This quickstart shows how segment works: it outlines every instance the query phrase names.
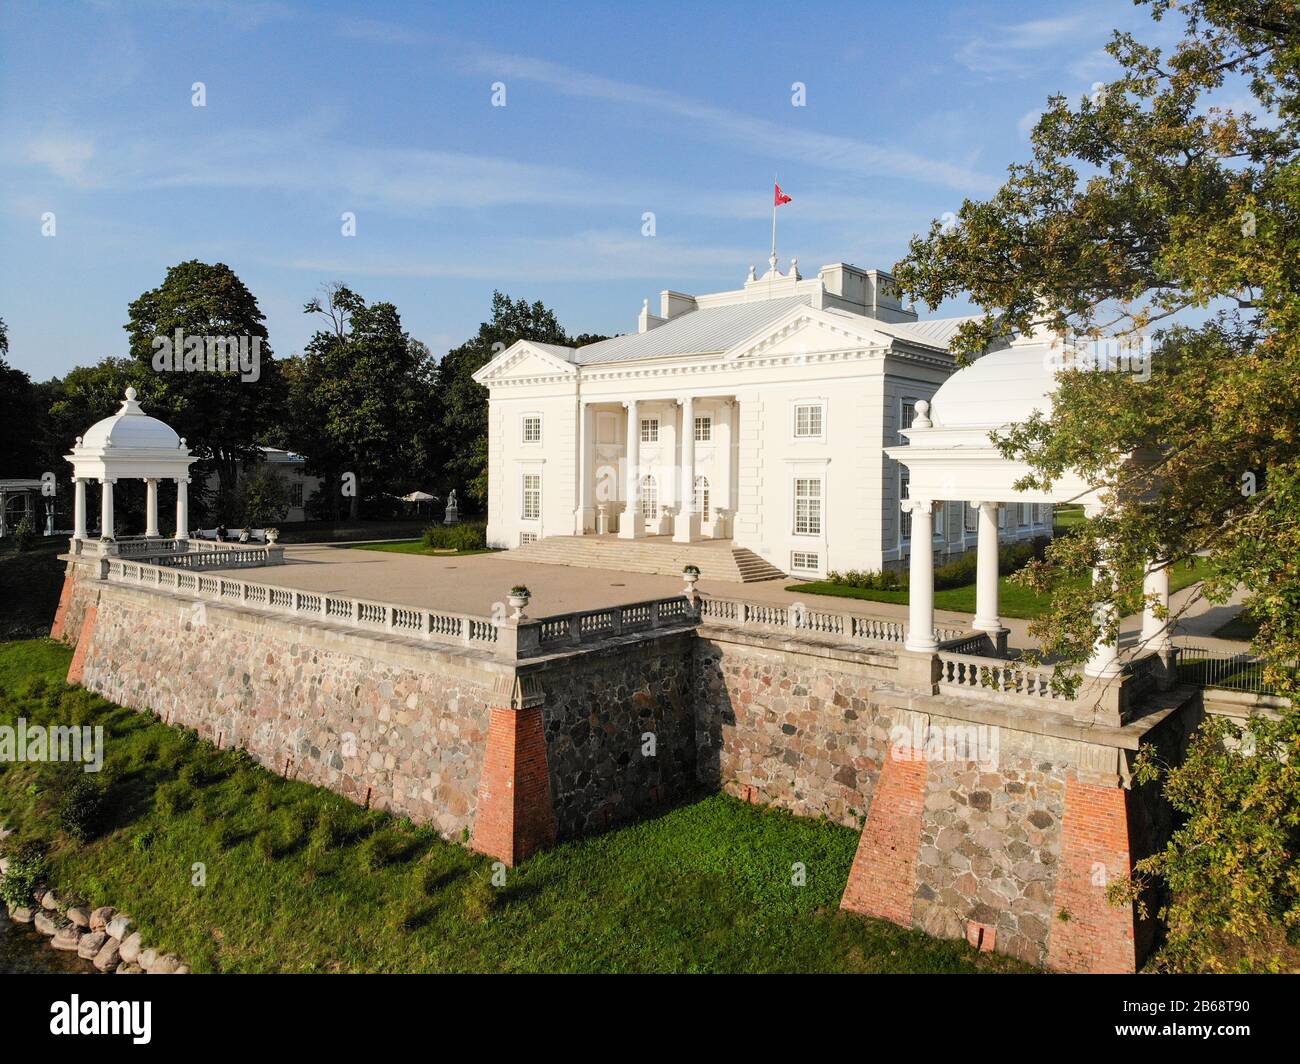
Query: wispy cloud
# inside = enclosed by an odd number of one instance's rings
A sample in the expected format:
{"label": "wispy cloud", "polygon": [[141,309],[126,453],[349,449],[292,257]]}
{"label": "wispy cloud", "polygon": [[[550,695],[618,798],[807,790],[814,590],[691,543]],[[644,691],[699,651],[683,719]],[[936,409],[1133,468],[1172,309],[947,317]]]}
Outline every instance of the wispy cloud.
{"label": "wispy cloud", "polygon": [[685,135],[730,143],[733,147],[768,158],[781,158],[831,170],[859,175],[904,178],[972,193],[989,191],[998,186],[997,179],[943,159],[928,158],[907,149],[799,127],[808,120],[803,113],[789,123],[779,123],[699,101],[679,93],[600,76],[544,59],[507,53],[371,20],[351,20],[339,26],[342,34],[378,43],[442,48],[464,67],[502,81],[538,84],[567,97],[597,100],[627,108],[666,114],[681,121],[677,128]]}
{"label": "wispy cloud", "polygon": [[995,77],[1027,77],[1059,63],[1061,46],[1078,43],[1081,38],[1090,39],[1097,29],[1097,21],[1082,12],[1029,20],[1000,26],[996,32],[974,35],[956,50],[955,59],[974,73]]}

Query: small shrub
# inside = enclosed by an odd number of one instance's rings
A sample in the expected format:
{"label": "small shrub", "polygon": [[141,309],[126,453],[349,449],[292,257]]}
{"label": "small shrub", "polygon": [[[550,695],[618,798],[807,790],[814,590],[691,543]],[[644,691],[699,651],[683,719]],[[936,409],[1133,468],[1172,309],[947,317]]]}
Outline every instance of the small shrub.
{"label": "small shrub", "polygon": [[155,796],[155,808],[160,815],[167,818],[174,817],[185,811],[191,805],[191,789],[185,784],[179,781],[174,781],[161,785],[157,790]]}
{"label": "small shrub", "polygon": [[58,816],[61,827],[76,840],[83,842],[90,840],[100,833],[105,822],[108,808],[108,787],[98,779],[83,773],[67,787],[59,801]]}
{"label": "small shrub", "polygon": [[367,871],[376,872],[387,866],[407,860],[413,853],[417,845],[417,841],[394,829],[385,829],[376,832],[367,839],[361,850],[362,865]]}
{"label": "small shrub", "polygon": [[486,549],[486,525],[475,523],[463,523],[454,526],[432,525],[423,534],[423,547],[430,549],[453,549],[462,551]]}
{"label": "small shrub", "polygon": [[155,842],[156,838],[155,832],[151,829],[145,829],[135,834],[131,840],[131,847],[134,852],[139,853],[143,853],[149,850]]}
{"label": "small shrub", "polygon": [[31,905],[35,889],[46,873],[46,848],[40,841],[28,839],[9,849],[9,869],[0,882],[0,898],[12,909]]}
{"label": "small shrub", "polygon": [[34,526],[29,516],[25,514],[13,530],[13,538],[16,551],[29,551],[34,543],[36,535]]}
{"label": "small shrub", "polygon": [[492,884],[490,875],[481,873],[470,877],[463,891],[463,905],[466,918],[473,922],[481,922],[489,917],[498,904],[499,894],[496,887]]}

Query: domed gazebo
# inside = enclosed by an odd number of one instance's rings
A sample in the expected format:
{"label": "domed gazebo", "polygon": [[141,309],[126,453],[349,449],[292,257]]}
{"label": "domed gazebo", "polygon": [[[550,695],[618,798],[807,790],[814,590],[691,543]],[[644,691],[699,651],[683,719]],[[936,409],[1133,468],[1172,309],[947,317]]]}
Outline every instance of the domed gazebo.
{"label": "domed gazebo", "polygon": [[74,554],[82,553],[88,540],[86,529],[86,483],[93,479],[101,482],[101,553],[116,553],[114,534],[114,484],[121,478],[144,480],[146,485],[146,526],[143,534],[146,539],[160,537],[158,522],[158,483],[164,479],[176,480],[177,498],[175,540],[183,544],[188,538],[188,499],[189,467],[194,460],[182,438],[167,424],[144,413],[137,401],[136,389],[128,386],[120,411],[96,423],[76,443],[67,459],[73,466],[75,493],[74,530],[71,549]]}
{"label": "domed gazebo", "polygon": [[[1015,339],[1009,347],[986,355],[951,376],[935,394],[931,403],[917,402],[914,424],[901,432],[909,443],[886,449],[886,453],[909,469],[911,490],[901,506],[912,514],[912,544],[925,544],[931,541],[934,507],[937,502],[964,500],[978,510],[977,604],[973,627],[988,633],[1002,651],[1007,633],[998,614],[998,506],[1010,503],[1081,503],[1089,517],[1101,511],[1103,502],[1089,483],[1070,471],[1056,479],[1050,491],[1016,489],[1016,483],[1032,472],[1026,463],[1006,459],[989,434],[1028,420],[1035,411],[1050,413],[1058,372],[1064,367],[1070,349],[1055,338],[1033,335]],[[938,650],[933,631],[933,553],[917,549],[910,557],[908,650],[925,653]],[[1147,597],[1139,646],[1145,652],[1167,653],[1171,643],[1167,618],[1157,617],[1151,597],[1167,611],[1169,590],[1168,570],[1162,565],[1152,565],[1145,574],[1144,593]],[[1101,640],[1083,671],[1089,677],[1108,680],[1124,671],[1117,641]]]}

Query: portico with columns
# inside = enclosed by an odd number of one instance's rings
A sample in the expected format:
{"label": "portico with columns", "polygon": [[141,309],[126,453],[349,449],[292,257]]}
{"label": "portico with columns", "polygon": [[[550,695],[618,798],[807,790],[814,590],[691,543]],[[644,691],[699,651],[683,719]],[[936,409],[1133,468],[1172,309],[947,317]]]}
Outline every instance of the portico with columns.
{"label": "portico with columns", "polygon": [[[806,279],[792,260],[789,270],[752,271],[740,289],[699,295],[662,291],[658,315],[643,305],[636,331],[574,348],[519,340],[474,375],[488,389],[488,545],[529,550],[529,557],[584,555],[582,545],[569,542],[533,549],[538,542],[602,535],[638,543],[636,554],[678,559],[683,545],[724,543],[773,577],[823,579],[832,571],[896,569],[906,565],[914,542],[899,516],[898,501],[907,484],[884,454],[910,422],[917,404],[932,395],[957,368],[947,345],[966,318],[922,320],[899,301],[889,274],[835,262]],[[968,551],[975,531],[953,513],[932,522],[927,544],[949,558]],[[1051,535],[1050,512],[1043,508],[997,530],[1002,540]]]}
{"label": "portico with columns", "polygon": [[[141,479],[146,485],[146,515],[143,533],[127,534],[133,538],[161,539],[158,500],[159,484],[168,479],[177,485],[174,541],[185,542],[189,535],[188,497],[189,469],[194,460],[184,440],[163,422],[144,413],[138,401],[135,387],[128,387],[119,412],[93,425],[76,442],[67,459],[73,466],[74,498],[74,528],[69,550],[74,554],[94,552],[111,555],[118,552],[115,506],[115,485],[122,480]],[[88,533],[88,484],[99,482],[100,539],[91,540]]]}

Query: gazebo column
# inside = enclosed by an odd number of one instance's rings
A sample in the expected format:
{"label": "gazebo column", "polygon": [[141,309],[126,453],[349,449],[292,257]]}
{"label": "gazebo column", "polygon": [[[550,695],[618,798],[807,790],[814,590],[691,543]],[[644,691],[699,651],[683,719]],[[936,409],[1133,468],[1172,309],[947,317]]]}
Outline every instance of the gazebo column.
{"label": "gazebo column", "polygon": [[157,478],[146,478],[146,521],[145,536],[150,537],[160,537],[158,523],[158,488],[159,482]]}
{"label": "gazebo column", "polygon": [[634,539],[644,536],[644,521],[640,513],[639,496],[640,483],[639,470],[639,440],[640,432],[637,400],[630,400],[624,405],[627,411],[626,460],[626,485],[625,494],[626,502],[618,534],[619,538]]}
{"label": "gazebo column", "polygon": [[76,477],[74,481],[74,528],[73,539],[77,541],[84,541],[87,537],[87,517],[86,478]]}
{"label": "gazebo column", "polygon": [[[1152,562],[1146,568],[1143,585],[1144,602],[1140,638],[1141,650],[1163,653],[1172,643],[1168,613],[1170,592],[1168,568],[1162,563]],[[1157,610],[1164,615],[1157,617]]]}
{"label": "gazebo column", "polygon": [[115,478],[105,476],[101,480],[101,539],[114,539],[114,490]]}
{"label": "gazebo column", "polygon": [[905,499],[902,507],[911,513],[912,521],[908,598],[909,602],[909,623],[905,645],[905,650],[931,653],[939,647],[934,633],[933,566],[932,538],[933,534],[933,501],[919,499]]}
{"label": "gazebo column", "polygon": [[176,514],[176,525],[175,538],[181,542],[189,539],[189,523],[187,486],[189,482],[189,477],[176,477],[177,491]]}
{"label": "gazebo column", "polygon": [[978,509],[977,540],[977,564],[976,611],[971,628],[989,633],[999,654],[1005,653],[1008,630],[1001,622],[999,602],[999,561],[998,514],[1000,503],[977,501],[970,504]]}
{"label": "gazebo column", "polygon": [[[1092,654],[1083,670],[1086,676],[1102,679],[1108,679],[1119,675],[1124,669],[1119,655],[1118,626],[1114,602],[1108,605],[1098,605],[1094,616],[1102,631],[1093,648]],[[1102,563],[1093,570],[1094,586],[1109,581],[1113,588],[1115,577],[1106,564],[1110,551],[1103,545]],[[1107,634],[1109,630],[1113,630],[1113,635]]]}

